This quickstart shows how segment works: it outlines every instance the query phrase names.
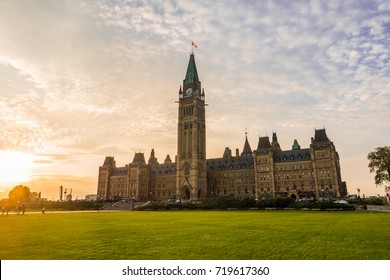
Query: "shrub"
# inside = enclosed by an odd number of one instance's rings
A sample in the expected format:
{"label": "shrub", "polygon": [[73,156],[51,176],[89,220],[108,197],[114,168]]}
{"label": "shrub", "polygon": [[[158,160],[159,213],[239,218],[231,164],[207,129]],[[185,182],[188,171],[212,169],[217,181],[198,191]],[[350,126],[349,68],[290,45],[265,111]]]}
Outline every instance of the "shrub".
{"label": "shrub", "polygon": [[377,198],[373,198],[371,199],[367,199],[363,202],[366,204],[371,205],[383,205],[385,204],[381,199]]}
{"label": "shrub", "polygon": [[273,198],[263,199],[257,202],[256,206],[259,207],[283,207],[283,208],[287,207],[295,201],[290,197],[277,197]]}

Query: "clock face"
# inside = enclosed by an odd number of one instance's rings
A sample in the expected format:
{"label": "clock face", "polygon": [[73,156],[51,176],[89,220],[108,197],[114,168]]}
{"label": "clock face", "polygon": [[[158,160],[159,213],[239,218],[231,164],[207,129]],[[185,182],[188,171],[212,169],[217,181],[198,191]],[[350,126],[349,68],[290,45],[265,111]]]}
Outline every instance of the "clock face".
{"label": "clock face", "polygon": [[192,94],[192,88],[188,88],[186,91],[186,96],[191,96]]}

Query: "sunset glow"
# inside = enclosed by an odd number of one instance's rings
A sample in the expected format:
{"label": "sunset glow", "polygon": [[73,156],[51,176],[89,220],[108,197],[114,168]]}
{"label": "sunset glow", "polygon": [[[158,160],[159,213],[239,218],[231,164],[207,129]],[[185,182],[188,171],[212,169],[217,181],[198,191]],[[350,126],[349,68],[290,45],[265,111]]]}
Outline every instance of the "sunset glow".
{"label": "sunset glow", "polygon": [[243,149],[246,131],[252,150],[257,147],[259,137],[276,132],[282,149],[289,149],[296,139],[303,148],[309,147],[315,128],[324,128],[337,148],[340,158],[342,180],[347,182],[349,194],[356,194],[358,187],[365,196],[384,194],[383,188],[377,188],[367,166],[367,154],[375,148],[390,144],[389,108],[390,66],[390,4],[387,0],[335,1],[236,1],[232,4],[206,0],[160,1],[84,1],[0,1],[0,151],[0,188],[5,190],[23,181],[35,191],[41,191],[44,198],[58,198],[59,185],[73,189],[74,197],[96,193],[98,169],[107,155],[115,156],[118,167],[132,162],[135,152],[143,152],[147,161],[153,148],[160,163],[169,154],[173,160],[177,152],[177,101],[192,47],[195,54],[199,77],[206,94],[207,147],[206,158],[222,157],[225,147]]}
{"label": "sunset glow", "polygon": [[11,187],[17,184],[21,184],[21,183],[29,180],[31,175],[31,170],[33,166],[33,156],[28,154],[16,151],[7,150],[5,151],[0,151],[0,186],[5,187]]}

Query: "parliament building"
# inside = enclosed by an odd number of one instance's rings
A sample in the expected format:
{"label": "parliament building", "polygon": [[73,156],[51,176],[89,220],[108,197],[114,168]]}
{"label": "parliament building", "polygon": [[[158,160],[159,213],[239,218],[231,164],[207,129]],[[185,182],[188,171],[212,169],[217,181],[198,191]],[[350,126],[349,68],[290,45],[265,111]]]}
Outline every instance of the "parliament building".
{"label": "parliament building", "polygon": [[99,169],[97,191],[98,198],[102,200],[133,199],[140,201],[156,200],[165,201],[169,199],[192,200],[198,200],[209,197],[253,198],[258,199],[285,196],[289,196],[295,199],[332,199],[343,197],[347,195],[346,183],[342,181],[341,177],[339,156],[334,144],[327,136],[325,129],[315,129],[309,148],[302,148],[295,139],[290,150],[282,150],[278,142],[277,134],[274,132],[271,139],[267,136],[259,137],[257,148],[253,151],[246,136],[241,154],[237,148],[234,153],[226,147],[221,158],[206,159],[206,142],[205,91],[201,86],[195,62],[194,54],[191,53],[185,77],[179,90],[178,97],[177,152],[174,163],[168,154],[163,163],[159,163],[152,148],[148,162],[143,153],[135,153],[133,161],[121,167],[117,167],[114,157],[107,156]]}

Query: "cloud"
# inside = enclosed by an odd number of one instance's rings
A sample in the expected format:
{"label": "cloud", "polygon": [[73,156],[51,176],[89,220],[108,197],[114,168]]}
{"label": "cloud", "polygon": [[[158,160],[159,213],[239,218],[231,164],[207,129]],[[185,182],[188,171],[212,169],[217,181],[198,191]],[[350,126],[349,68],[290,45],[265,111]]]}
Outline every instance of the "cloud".
{"label": "cloud", "polygon": [[[372,147],[389,141],[387,118],[389,111],[389,7],[387,1],[312,1],[228,1],[223,3],[206,1],[66,1],[9,1],[0,3],[0,123],[4,132],[0,137],[0,148],[23,149],[43,156],[35,162],[59,172],[56,163],[61,162],[72,172],[76,172],[71,164],[81,164],[86,157],[90,157],[89,164],[101,165],[104,155],[115,154],[123,164],[130,161],[134,152],[139,149],[147,154],[153,146],[162,159],[168,153],[174,158],[176,143],[177,93],[185,73],[192,40],[197,43],[196,58],[199,74],[206,92],[207,116],[208,154],[212,157],[220,156],[225,146],[243,146],[245,127],[248,127],[252,147],[256,147],[256,137],[276,130],[287,149],[295,136],[308,146],[314,127],[325,126],[342,145],[335,144],[339,150],[349,150],[344,140],[357,129],[361,138],[370,137],[357,148],[359,154],[367,153]],[[56,155],[69,155],[68,159]],[[354,155],[350,150],[346,157]]]}

